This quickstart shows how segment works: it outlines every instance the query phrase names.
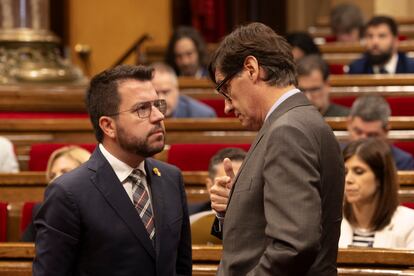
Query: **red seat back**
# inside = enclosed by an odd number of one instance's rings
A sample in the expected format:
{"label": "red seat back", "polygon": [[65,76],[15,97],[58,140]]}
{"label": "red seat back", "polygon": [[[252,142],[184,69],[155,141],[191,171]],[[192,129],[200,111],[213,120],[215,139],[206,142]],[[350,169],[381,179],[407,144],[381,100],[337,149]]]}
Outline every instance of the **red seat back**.
{"label": "red seat back", "polygon": [[340,64],[329,64],[329,70],[330,74],[337,75],[341,75],[345,73],[344,65]]}
{"label": "red seat back", "polygon": [[33,213],[33,207],[38,203],[32,202],[25,202],[22,209],[22,214],[21,218],[20,229],[21,233],[23,233],[32,221]]}
{"label": "red seat back", "polygon": [[8,204],[3,202],[0,202],[0,242],[5,242],[7,239],[7,208]]}
{"label": "red seat back", "polygon": [[0,119],[57,119],[78,118],[88,118],[88,114],[86,113],[63,112],[0,112]]}
{"label": "red seat back", "polygon": [[225,114],[224,111],[224,106],[225,106],[224,102],[224,98],[222,99],[200,99],[200,101],[204,103],[214,109],[218,117],[234,117],[234,115],[233,113],[229,114]]}
{"label": "red seat back", "polygon": [[175,144],[171,146],[168,155],[167,162],[174,165],[178,167],[184,171],[208,171],[208,165],[212,156],[218,151],[224,148],[231,147],[243,148],[246,152],[250,148],[250,144]]}
{"label": "red seat back", "polygon": [[[45,171],[47,167],[47,163],[50,156],[54,151],[62,147],[72,145],[70,144],[33,144],[30,149],[29,166],[29,171]],[[91,152],[96,148],[96,144],[79,144],[77,145]]]}
{"label": "red seat back", "polygon": [[412,202],[405,202],[401,203],[401,205],[406,207],[409,208],[414,209],[414,203]]}

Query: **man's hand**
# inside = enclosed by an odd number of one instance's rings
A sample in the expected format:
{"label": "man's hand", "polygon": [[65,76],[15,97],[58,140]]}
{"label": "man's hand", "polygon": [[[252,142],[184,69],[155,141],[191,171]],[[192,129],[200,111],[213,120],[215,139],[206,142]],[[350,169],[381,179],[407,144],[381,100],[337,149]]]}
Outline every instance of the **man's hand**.
{"label": "man's hand", "polygon": [[223,163],[224,169],[227,175],[222,177],[217,177],[214,179],[214,183],[212,187],[211,186],[210,196],[212,209],[220,215],[224,215],[226,211],[229,197],[231,189],[233,185],[235,176],[232,164],[230,158],[224,158]]}

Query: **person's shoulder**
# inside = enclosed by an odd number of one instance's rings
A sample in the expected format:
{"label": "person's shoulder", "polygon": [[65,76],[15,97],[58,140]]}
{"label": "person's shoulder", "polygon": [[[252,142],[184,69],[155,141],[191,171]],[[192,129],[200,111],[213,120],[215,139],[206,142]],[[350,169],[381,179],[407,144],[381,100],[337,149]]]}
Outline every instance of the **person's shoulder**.
{"label": "person's shoulder", "polygon": [[347,107],[333,103],[330,103],[328,109],[324,115],[324,117],[337,117],[348,116],[350,111]]}
{"label": "person's shoulder", "polygon": [[12,148],[13,146],[12,142],[8,139],[6,137],[0,136],[0,145],[1,147],[5,147]]}
{"label": "person's shoulder", "polygon": [[66,173],[65,173],[54,180],[53,180],[51,185],[55,185],[66,191],[70,191],[75,192],[73,191],[81,190],[85,191],[86,189],[85,182],[90,182],[90,177],[92,176],[92,172],[88,168],[88,164],[89,160],[76,168]]}
{"label": "person's shoulder", "polygon": [[411,227],[414,227],[414,210],[410,208],[403,206],[398,206],[393,216],[393,220],[396,225],[411,225]]}
{"label": "person's shoulder", "polygon": [[405,65],[405,67],[407,71],[407,73],[413,73],[414,71],[414,59],[407,56],[406,53],[400,52],[399,51],[398,56],[399,60],[403,60],[402,61]]}
{"label": "person's shoulder", "polygon": [[366,65],[367,61],[367,60],[366,56],[362,56],[361,58],[355,60],[349,65],[349,69],[348,73],[351,74],[359,74],[364,73],[364,69]]}
{"label": "person's shoulder", "polygon": [[[185,95],[180,95],[179,99],[180,103],[186,107],[188,111],[188,117],[215,117],[217,116],[213,108],[197,100]],[[183,107],[182,105],[181,108]]]}
{"label": "person's shoulder", "polygon": [[413,169],[414,164],[414,160],[413,156],[409,153],[393,145],[391,147],[392,154],[395,161],[396,165],[399,170],[409,170]]}

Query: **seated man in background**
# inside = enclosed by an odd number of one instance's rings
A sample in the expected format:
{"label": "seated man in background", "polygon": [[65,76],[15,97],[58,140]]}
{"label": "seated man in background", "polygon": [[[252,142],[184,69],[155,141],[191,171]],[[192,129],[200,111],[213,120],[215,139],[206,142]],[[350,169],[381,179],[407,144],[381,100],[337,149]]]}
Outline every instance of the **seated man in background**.
{"label": "seated man in background", "polygon": [[386,16],[375,16],[366,24],[365,35],[365,42],[366,52],[363,57],[351,63],[349,67],[349,74],[385,74],[408,73],[414,73],[414,60],[410,58],[404,53],[398,51],[398,27],[394,19]]}
{"label": "seated man in background", "polygon": [[0,173],[15,173],[19,172],[19,167],[14,150],[13,144],[6,138],[4,137],[0,137]]}
{"label": "seated man in background", "polygon": [[364,18],[362,13],[359,7],[353,4],[347,3],[343,3],[336,6],[331,10],[330,19],[331,29],[333,34],[338,42],[359,42],[364,26]]}
{"label": "seated man in background", "polygon": [[287,33],[286,39],[288,42],[292,47],[292,53],[295,61],[296,61],[305,56],[316,54],[314,55],[319,55],[321,54],[319,49],[317,45],[314,43],[313,38],[311,35],[305,32],[293,32],[288,34]]}
{"label": "seated man in background", "polygon": [[161,63],[155,63],[151,65],[154,69],[154,76],[152,80],[152,83],[160,98],[161,99],[165,99],[167,103],[167,108],[166,117],[177,118],[193,118],[212,117],[216,117],[215,111],[207,105],[189,97],[184,95],[180,95],[179,90],[177,77],[173,69],[168,65]]}
{"label": "seated man in background", "polygon": [[[206,179],[206,187],[209,194],[210,194],[210,190],[214,183],[214,179],[217,177],[222,177],[227,175],[224,170],[223,161],[225,158],[229,158],[232,163],[234,171],[237,175],[237,173],[247,153],[242,149],[238,148],[224,148],[216,153],[210,160],[208,169],[209,175]],[[189,214],[192,215],[202,212],[211,210],[211,203],[209,199],[208,201],[196,204],[189,205]]]}
{"label": "seated man in background", "polygon": [[329,68],[325,61],[318,55],[310,55],[302,58],[297,62],[297,67],[299,88],[319,111],[324,117],[336,117],[347,116],[349,112],[348,108],[330,102],[329,96],[330,90],[330,86],[328,82],[329,74]]}
{"label": "seated man in background", "polygon": [[[347,124],[348,131],[350,136],[350,140],[353,141],[369,137],[379,137],[385,139],[387,139],[388,132],[390,128],[389,121],[389,116],[392,114],[389,106],[385,99],[380,96],[361,96],[353,104],[351,108]],[[392,145],[391,150],[394,159],[398,170],[414,170],[414,160],[412,155]]]}
{"label": "seated man in background", "polygon": [[202,37],[198,31],[192,27],[182,26],[176,29],[171,37],[167,47],[165,62],[171,66],[179,76],[186,76],[198,78],[207,77],[206,60],[207,55],[206,50],[206,45]]}

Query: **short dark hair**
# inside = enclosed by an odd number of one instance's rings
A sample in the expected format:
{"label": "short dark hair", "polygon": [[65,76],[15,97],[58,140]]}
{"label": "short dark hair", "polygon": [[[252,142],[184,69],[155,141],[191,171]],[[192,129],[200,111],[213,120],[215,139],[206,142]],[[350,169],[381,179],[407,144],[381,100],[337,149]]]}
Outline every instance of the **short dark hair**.
{"label": "short dark hair", "polygon": [[314,54],[320,55],[321,53],[318,47],[314,42],[312,36],[309,34],[305,32],[291,32],[293,33],[289,33],[286,37],[287,42],[293,47],[297,47],[303,51],[305,55],[309,55]]}
{"label": "short dark hair", "polygon": [[225,158],[229,158],[232,161],[236,161],[243,162],[244,159],[246,155],[246,153],[243,149],[239,148],[228,147],[220,150],[210,159],[208,170],[210,179],[212,179],[213,180],[217,172],[216,167],[217,165],[222,163]]}
{"label": "short dark hair", "polygon": [[187,26],[179,26],[174,32],[169,40],[165,57],[165,62],[172,67],[175,71],[177,75],[180,75],[179,69],[175,61],[175,54],[174,49],[177,41],[183,38],[188,38],[192,40],[195,46],[198,53],[198,59],[199,65],[203,67],[206,65],[207,53],[207,48],[204,40],[200,34],[195,28]]}
{"label": "short dark hair", "polygon": [[322,74],[324,82],[325,80],[326,82],[329,76],[329,67],[325,61],[323,60],[321,56],[317,55],[307,55],[309,56],[305,56],[298,60],[297,64],[297,68],[298,76],[307,76],[309,75],[315,70],[319,71]]}
{"label": "short dark hair", "polygon": [[392,17],[386,16],[375,16],[368,21],[365,27],[365,31],[366,30],[370,27],[375,27],[380,25],[383,24],[387,25],[394,37],[398,36],[398,26],[396,22]]}
{"label": "short dark hair", "polygon": [[349,116],[352,118],[356,117],[360,117],[363,121],[370,122],[377,121],[381,121],[384,128],[388,127],[389,118],[391,114],[391,110],[389,105],[387,101],[381,96],[377,95],[369,95],[367,96],[361,96],[356,99],[352,105]]}
{"label": "short dark hair", "polygon": [[258,61],[259,65],[265,70],[266,74],[265,80],[268,85],[282,87],[297,84],[296,75],[296,67],[291,50],[291,46],[287,43],[286,39],[278,35],[269,27],[261,23],[250,23],[250,24],[238,27],[231,34],[227,35],[213,54],[209,67],[209,74],[211,79],[215,82],[215,72],[217,68],[226,76],[234,73],[242,69],[246,57],[250,55],[255,57]]}
{"label": "short dark hair", "polygon": [[86,97],[85,101],[87,110],[94,129],[96,138],[98,142],[102,142],[103,138],[103,132],[99,125],[99,121],[100,117],[119,112],[119,105],[121,100],[118,91],[119,83],[129,79],[133,79],[141,81],[149,81],[152,79],[153,69],[149,67],[140,65],[139,66],[125,65],[121,65],[114,68],[108,69],[98,74],[92,78],[86,93]]}
{"label": "short dark hair", "polygon": [[337,5],[331,10],[330,17],[330,21],[332,32],[336,35],[340,33],[350,33],[353,29],[358,29],[360,37],[364,28],[364,18],[362,13],[359,7],[353,4],[349,3],[343,3],[338,5]]}
{"label": "short dark hair", "polygon": [[[372,230],[377,231],[382,229],[389,224],[393,215],[399,204],[398,195],[398,185],[396,167],[393,159],[390,145],[386,141],[379,138],[368,138],[352,142],[343,150],[344,161],[346,161],[356,154],[362,161],[368,165],[373,172],[379,184],[379,198],[377,206],[371,219]],[[356,219],[351,204],[345,200],[344,205],[344,216],[352,225],[356,225]]]}

